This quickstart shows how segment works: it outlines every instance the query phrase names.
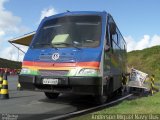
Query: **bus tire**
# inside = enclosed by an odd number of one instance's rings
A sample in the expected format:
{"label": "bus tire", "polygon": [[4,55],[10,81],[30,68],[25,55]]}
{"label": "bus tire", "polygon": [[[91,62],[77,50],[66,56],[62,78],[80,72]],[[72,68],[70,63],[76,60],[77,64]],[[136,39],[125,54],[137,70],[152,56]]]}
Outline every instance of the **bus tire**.
{"label": "bus tire", "polygon": [[98,96],[93,97],[95,98],[95,104],[100,105],[105,103],[108,99],[108,98],[109,97],[100,95]]}
{"label": "bus tire", "polygon": [[44,92],[47,98],[50,99],[54,99],[58,97],[60,93],[56,93]]}
{"label": "bus tire", "polygon": [[124,94],[123,90],[123,86],[121,86],[117,91],[117,95],[122,96]]}

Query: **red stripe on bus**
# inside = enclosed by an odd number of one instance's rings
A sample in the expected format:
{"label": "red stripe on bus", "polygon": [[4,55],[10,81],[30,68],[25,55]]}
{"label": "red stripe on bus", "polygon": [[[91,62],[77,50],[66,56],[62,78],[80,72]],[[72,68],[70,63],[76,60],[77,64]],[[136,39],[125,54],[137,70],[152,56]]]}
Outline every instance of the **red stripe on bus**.
{"label": "red stripe on bus", "polygon": [[80,67],[84,66],[99,67],[99,62],[85,62],[71,63],[58,63],[44,62],[38,62],[24,61],[22,65],[25,66],[32,66],[47,67],[76,67],[80,66]]}

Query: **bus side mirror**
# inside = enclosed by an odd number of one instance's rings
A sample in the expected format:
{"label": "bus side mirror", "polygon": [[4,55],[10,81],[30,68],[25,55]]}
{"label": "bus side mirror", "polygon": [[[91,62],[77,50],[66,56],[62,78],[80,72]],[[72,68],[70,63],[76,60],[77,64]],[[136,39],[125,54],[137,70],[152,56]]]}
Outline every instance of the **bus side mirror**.
{"label": "bus side mirror", "polygon": [[113,23],[110,23],[110,31],[111,35],[117,34],[116,33],[116,27],[115,23],[111,22]]}

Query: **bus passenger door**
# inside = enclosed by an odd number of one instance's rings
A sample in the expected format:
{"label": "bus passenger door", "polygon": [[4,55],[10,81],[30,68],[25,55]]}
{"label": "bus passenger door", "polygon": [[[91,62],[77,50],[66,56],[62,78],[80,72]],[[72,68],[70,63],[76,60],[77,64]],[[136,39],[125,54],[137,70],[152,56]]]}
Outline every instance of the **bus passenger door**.
{"label": "bus passenger door", "polygon": [[113,17],[109,17],[107,29],[106,38],[106,46],[109,46],[110,50],[106,52],[105,50],[104,61],[105,61],[104,64],[105,65],[104,69],[105,73],[104,71],[104,76],[109,76],[110,80],[109,78],[109,85],[108,89],[110,93],[111,92],[115,91],[121,87],[121,83],[120,76],[121,78],[120,71],[121,73],[120,69],[119,54],[118,39],[117,28],[115,23],[113,19],[111,18]]}
{"label": "bus passenger door", "polygon": [[109,79],[111,76],[111,61],[112,47],[110,38],[109,25],[106,26],[106,33],[105,40],[104,44],[105,42],[104,49],[104,59],[103,63],[104,63],[103,67],[103,71],[104,81],[103,79],[104,87],[104,93],[108,94],[109,93],[111,92],[111,89],[107,89],[109,88],[109,84],[112,84],[111,82],[109,83]]}
{"label": "bus passenger door", "polygon": [[121,78],[122,80],[122,75],[121,66],[122,62],[121,64],[121,58],[120,51],[119,42],[118,29],[112,17],[110,17],[109,25],[110,37],[111,49],[112,47],[110,59],[111,59],[111,73],[113,81],[113,86],[112,90],[115,91],[121,87],[122,83]]}

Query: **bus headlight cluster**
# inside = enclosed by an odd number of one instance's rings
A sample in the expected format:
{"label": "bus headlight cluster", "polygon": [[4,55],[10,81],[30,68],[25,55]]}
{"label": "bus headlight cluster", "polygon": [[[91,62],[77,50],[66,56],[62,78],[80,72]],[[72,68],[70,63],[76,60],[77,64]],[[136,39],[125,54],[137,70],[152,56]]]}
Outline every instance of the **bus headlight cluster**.
{"label": "bus headlight cluster", "polygon": [[79,75],[98,75],[98,70],[94,69],[93,69],[84,68],[80,70],[78,74]]}
{"label": "bus headlight cluster", "polygon": [[27,68],[22,68],[21,73],[22,74],[30,74],[31,72],[31,70]]}

